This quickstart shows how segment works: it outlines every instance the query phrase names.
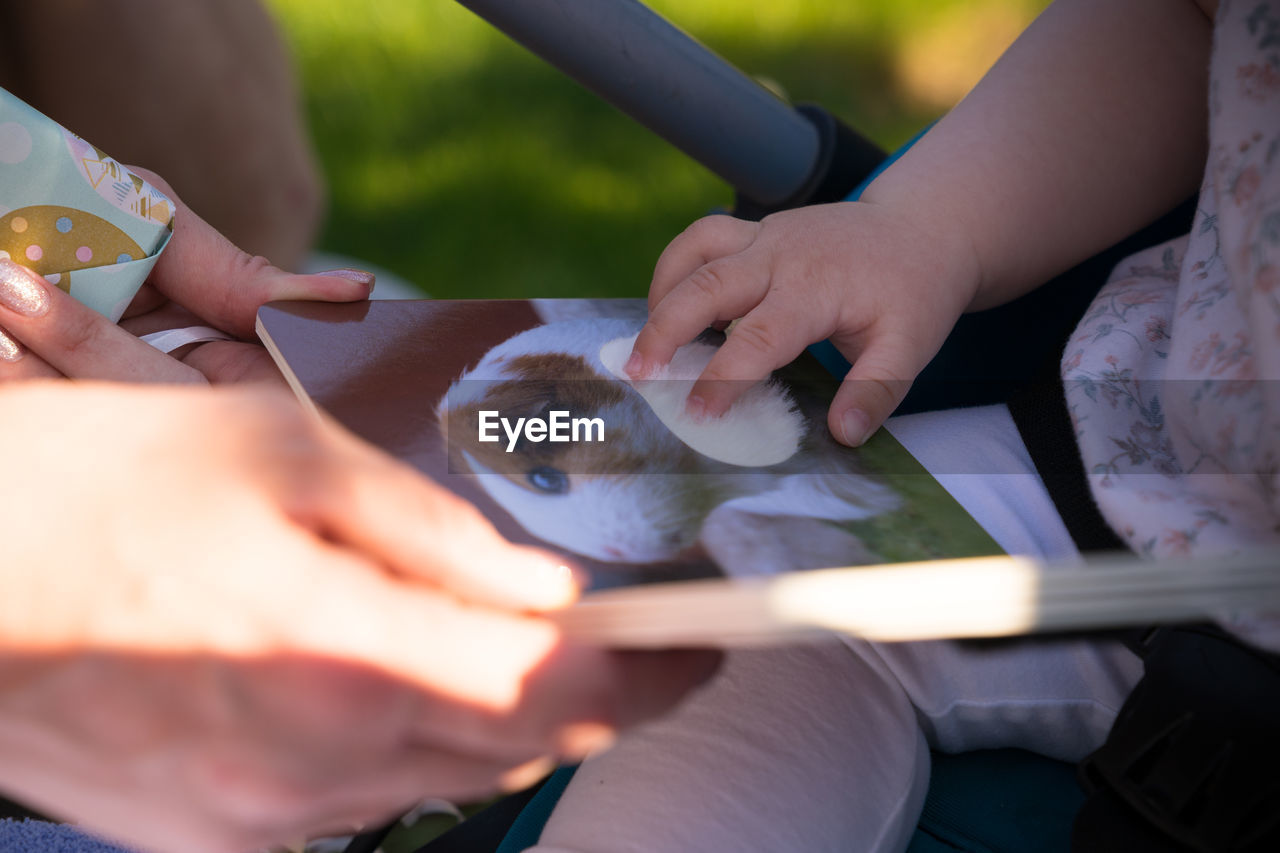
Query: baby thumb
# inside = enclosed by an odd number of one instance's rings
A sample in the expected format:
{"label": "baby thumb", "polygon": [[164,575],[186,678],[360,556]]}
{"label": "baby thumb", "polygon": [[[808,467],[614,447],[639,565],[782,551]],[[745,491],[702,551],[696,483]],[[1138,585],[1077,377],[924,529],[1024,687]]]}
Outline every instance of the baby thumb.
{"label": "baby thumb", "polygon": [[873,345],[865,350],[853,364],[837,392],[829,411],[828,424],[833,436],[843,444],[853,447],[860,446],[878,429],[902,401],[912,384],[912,379],[902,377],[914,377],[920,369],[911,359],[896,355],[887,347]]}

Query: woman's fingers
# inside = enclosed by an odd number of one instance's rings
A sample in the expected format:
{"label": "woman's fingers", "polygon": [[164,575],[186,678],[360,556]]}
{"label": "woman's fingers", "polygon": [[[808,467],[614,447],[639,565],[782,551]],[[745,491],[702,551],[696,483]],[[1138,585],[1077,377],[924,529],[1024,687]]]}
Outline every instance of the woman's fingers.
{"label": "woman's fingers", "polygon": [[213,384],[224,384],[254,382],[264,382],[286,387],[286,380],[265,348],[260,344],[235,341],[216,341],[197,345],[187,351],[179,351],[174,353],[184,364],[197,370]]}
{"label": "woman's fingers", "polygon": [[[0,381],[58,377],[138,382],[203,383],[207,381],[280,380],[265,354],[230,344],[207,349],[185,363],[149,346],[7,257],[0,265]],[[163,296],[190,310],[183,312],[201,325],[211,325],[246,339],[254,338],[253,324],[258,308],[266,302],[286,299],[354,301],[368,298],[375,279],[370,273],[347,269],[302,276],[289,274],[241,251],[174,198],[178,210],[174,236],[158,260],[125,325],[138,334],[164,329],[163,316],[173,312],[158,308]],[[137,172],[173,196],[162,179],[144,170]]]}
{"label": "woman's fingers", "polygon": [[31,352],[12,336],[0,328],[0,382],[7,382],[40,379],[62,378],[62,374],[38,356]]}
{"label": "woman's fingers", "polygon": [[342,269],[320,274],[296,275],[282,271],[263,258],[251,256],[239,249],[182,203],[158,175],[135,167],[135,172],[167,193],[176,206],[174,233],[169,245],[159,258],[149,280],[160,292],[189,309],[208,323],[246,339],[253,339],[256,311],[264,303],[280,300],[308,300],[338,302],[358,301],[368,298],[374,286],[374,275],[358,270]]}
{"label": "woman's fingers", "polygon": [[109,321],[106,317],[85,306],[28,269],[6,258],[0,261],[0,323],[11,343],[18,343],[27,352],[16,359],[7,359],[0,373],[5,378],[43,378],[60,374],[77,378],[140,382],[201,383],[205,381],[199,372],[161,353]]}
{"label": "woman's fingers", "polygon": [[578,588],[574,575],[561,558],[536,549],[514,545],[499,536],[489,522],[472,505],[421,476],[408,467],[374,451],[336,427],[325,424],[332,443],[340,445],[344,467],[340,476],[309,495],[311,510],[332,538],[375,556],[400,574],[446,588],[460,599],[523,611],[561,608],[576,599]]}
{"label": "woman's fingers", "polygon": [[[715,655],[631,656],[567,643],[550,619],[476,604],[476,581],[462,577],[466,567],[515,584],[538,569],[534,553],[502,546],[495,532],[431,496],[442,488],[393,463],[330,423],[308,416],[283,392],[30,383],[0,390],[0,418],[14,424],[14,446],[24,449],[5,470],[22,500],[0,517],[4,577],[9,629],[30,661],[2,661],[13,695],[5,705],[42,732],[6,753],[3,781],[87,824],[152,846],[195,838],[197,850],[231,851],[230,834],[259,843],[277,839],[283,827],[375,816],[417,787],[465,795],[526,782],[532,762],[551,754],[580,754],[618,729],[668,707],[715,666]],[[82,534],[66,537],[45,509],[56,504]],[[505,595],[560,604],[573,590],[563,578],[549,596]],[[30,441],[49,424],[59,425],[59,443]],[[66,489],[88,463],[97,475]]]}
{"label": "woman's fingers", "polygon": [[[415,744],[510,766],[550,753],[578,758],[619,730],[660,714],[714,671],[720,656],[693,652],[630,655],[565,643],[555,625],[542,618],[479,606],[458,598],[450,588],[381,571],[376,555],[317,542],[313,536],[278,541],[267,563],[278,567],[271,577],[247,571],[225,577],[218,587],[225,600],[210,605],[278,617],[287,601],[288,620],[258,626],[274,630],[273,639],[308,655],[377,672],[417,692],[419,704],[397,709],[376,695],[345,694],[295,720],[299,735],[373,725],[407,726]],[[427,516],[417,521],[442,535],[450,532]]]}

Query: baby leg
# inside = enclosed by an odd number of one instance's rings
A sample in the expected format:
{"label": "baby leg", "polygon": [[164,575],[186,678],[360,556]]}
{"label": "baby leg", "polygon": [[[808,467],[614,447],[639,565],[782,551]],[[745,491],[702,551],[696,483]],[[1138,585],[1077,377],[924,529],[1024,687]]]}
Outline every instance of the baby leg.
{"label": "baby leg", "polygon": [[645,851],[887,851],[904,849],[918,818],[928,782],[928,750],[906,696],[874,656],[857,656],[836,640],[809,646],[730,653],[718,678],[674,713],[623,738],[613,749],[589,759],[577,772],[542,834],[537,853]]}
{"label": "baby leg", "polygon": [[[1141,673],[1141,662],[1120,644],[1103,640],[1057,639],[999,643],[947,643],[871,644],[850,640],[844,654],[832,645],[732,653],[721,676],[674,714],[624,739],[615,749],[589,760],[574,778],[544,832],[537,851],[602,851],[903,850],[912,834],[928,783],[928,745],[947,751],[1017,746],[1064,760],[1077,761],[1101,743],[1117,711]],[[1054,559],[1071,558],[1076,552],[1003,406],[905,418],[891,424],[897,436],[1006,550]]]}

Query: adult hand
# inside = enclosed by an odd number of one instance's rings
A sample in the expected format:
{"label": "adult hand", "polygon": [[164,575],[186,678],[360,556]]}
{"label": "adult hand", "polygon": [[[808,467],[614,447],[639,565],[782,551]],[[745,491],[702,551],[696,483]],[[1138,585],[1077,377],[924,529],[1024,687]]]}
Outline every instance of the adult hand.
{"label": "adult hand", "polygon": [[[355,270],[337,270],[321,274],[295,275],[281,271],[263,259],[240,251],[178,200],[160,177],[136,167],[134,171],[167,193],[177,206],[174,235],[118,327],[12,260],[0,260],[0,381],[65,376],[76,378],[187,383],[282,380],[265,349],[255,342],[254,321],[258,307],[270,301],[292,299],[344,302],[367,299],[375,281],[371,274]],[[165,355],[134,336],[188,325],[209,325],[240,340],[208,342]]]}
{"label": "adult hand", "polygon": [[270,389],[189,389],[38,382],[0,388],[0,423],[11,452],[5,467],[9,498],[0,517],[0,756],[0,788],[37,808],[146,849],[230,853],[379,820],[429,795],[464,799],[527,783],[553,757],[578,757],[618,729],[666,709],[715,665],[705,656],[626,655],[567,644],[540,611],[570,603],[576,587],[556,558],[504,542],[470,506],[331,424],[304,414],[286,393]]}

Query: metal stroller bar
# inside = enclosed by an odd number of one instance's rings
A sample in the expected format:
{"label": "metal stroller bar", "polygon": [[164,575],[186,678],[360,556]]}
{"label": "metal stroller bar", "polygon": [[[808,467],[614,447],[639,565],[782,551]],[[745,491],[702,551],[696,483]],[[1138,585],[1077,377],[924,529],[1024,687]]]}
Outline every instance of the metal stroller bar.
{"label": "metal stroller bar", "polygon": [[637,0],[458,0],[469,9],[729,182],[739,193],[739,213],[755,216],[786,207],[841,198],[885,156],[879,149],[813,106],[795,109]]}

